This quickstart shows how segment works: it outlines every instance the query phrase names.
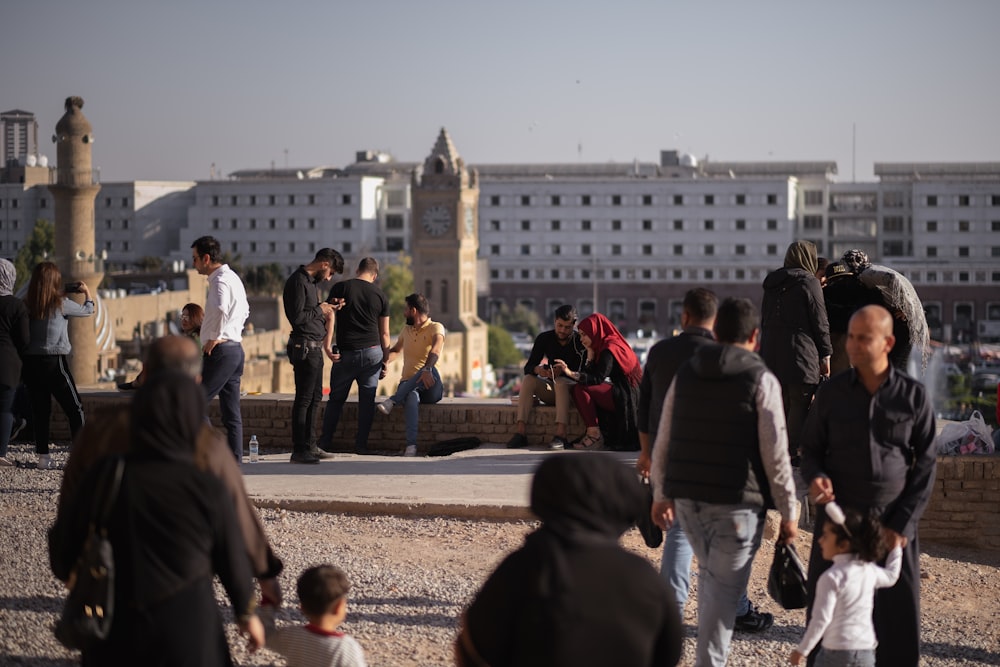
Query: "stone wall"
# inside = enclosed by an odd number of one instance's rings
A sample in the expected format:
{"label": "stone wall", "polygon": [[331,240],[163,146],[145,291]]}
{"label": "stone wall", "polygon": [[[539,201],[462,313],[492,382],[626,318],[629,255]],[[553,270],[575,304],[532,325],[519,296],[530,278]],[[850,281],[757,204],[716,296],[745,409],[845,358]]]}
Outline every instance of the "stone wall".
{"label": "stone wall", "polygon": [[[921,541],[1000,549],[1000,455],[939,457],[933,494],[920,526]],[[476,436],[488,443],[505,443],[514,432],[517,410],[508,401],[499,399],[445,398],[438,404],[421,406],[421,424],[418,448],[424,453],[434,442],[464,436]],[[246,395],[241,402],[246,437],[256,433],[263,450],[291,451],[290,414],[293,398],[291,394]],[[405,445],[403,410],[398,408],[386,417],[377,411],[368,444],[371,449],[387,453],[400,453]],[[528,427],[530,445],[547,444],[555,434],[554,407],[535,406]],[[352,397],[344,406],[341,422],[334,436],[334,449],[345,452],[352,451],[357,419],[357,401]],[[83,390],[82,396],[87,414],[102,405],[124,403],[129,395],[115,392]],[[54,405],[52,438],[56,440],[68,440],[66,420],[60,409]],[[582,435],[584,428],[576,412],[571,412],[569,434]],[[214,424],[220,425],[217,399],[211,406],[210,414]],[[318,437],[326,404],[325,400],[317,416],[316,432]]]}

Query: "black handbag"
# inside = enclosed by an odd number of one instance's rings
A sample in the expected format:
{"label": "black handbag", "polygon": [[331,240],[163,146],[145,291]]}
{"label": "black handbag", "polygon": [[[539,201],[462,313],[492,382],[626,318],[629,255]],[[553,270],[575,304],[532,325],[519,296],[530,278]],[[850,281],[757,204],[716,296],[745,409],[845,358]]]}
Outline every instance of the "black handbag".
{"label": "black handbag", "polygon": [[793,547],[790,547],[780,541],[775,546],[774,558],[770,570],[768,580],[768,592],[773,599],[786,610],[806,608],[807,600],[806,584],[807,578],[802,563]]}
{"label": "black handbag", "polygon": [[81,650],[94,643],[107,639],[113,622],[115,588],[115,570],[112,546],[107,536],[107,522],[117,497],[124,471],[124,460],[119,457],[114,466],[107,466],[98,487],[100,491],[95,498],[86,540],[74,568],[75,581],[66,600],[62,614],[55,627],[55,636],[66,648]]}
{"label": "black handbag", "polygon": [[653,494],[651,485],[648,478],[639,475],[640,492],[642,499],[640,509],[636,524],[648,548],[657,548],[662,544],[664,536],[663,532],[653,521],[651,514],[653,502]]}

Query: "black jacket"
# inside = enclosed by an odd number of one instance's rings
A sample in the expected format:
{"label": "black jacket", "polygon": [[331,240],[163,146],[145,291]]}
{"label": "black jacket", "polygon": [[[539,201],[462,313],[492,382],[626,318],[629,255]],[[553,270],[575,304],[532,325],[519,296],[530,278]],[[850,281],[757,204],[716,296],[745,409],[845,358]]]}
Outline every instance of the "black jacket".
{"label": "black jacket", "polygon": [[679,367],[693,356],[698,347],[714,342],[714,336],[710,330],[699,327],[688,327],[678,335],[658,342],[649,350],[640,387],[640,395],[638,407],[638,432],[650,434],[651,440],[655,439],[665,397]]}
{"label": "black jacket", "polygon": [[827,315],[821,286],[816,276],[801,268],[781,268],[769,274],[763,282],[764,294],[761,313],[761,340],[760,353],[768,367],[776,376],[783,387],[793,384],[819,384],[819,360],[832,354]]}
{"label": "black jacket", "polygon": [[29,342],[29,321],[27,308],[23,300],[10,295],[0,296],[0,385],[15,387],[21,383],[21,355],[27,347]]}

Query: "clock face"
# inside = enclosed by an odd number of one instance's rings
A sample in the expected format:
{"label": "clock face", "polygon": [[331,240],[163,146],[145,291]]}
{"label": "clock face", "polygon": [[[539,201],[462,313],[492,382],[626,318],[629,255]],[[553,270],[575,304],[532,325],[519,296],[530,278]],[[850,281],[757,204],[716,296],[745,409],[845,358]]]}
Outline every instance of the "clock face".
{"label": "clock face", "polygon": [[471,207],[467,206],[464,211],[465,215],[465,227],[466,235],[470,237],[474,235],[475,231],[475,224],[474,215],[473,211]]}
{"label": "clock face", "polygon": [[448,231],[452,222],[451,214],[447,208],[441,205],[434,205],[427,209],[422,215],[421,222],[423,229],[429,234],[433,236],[440,236]]}

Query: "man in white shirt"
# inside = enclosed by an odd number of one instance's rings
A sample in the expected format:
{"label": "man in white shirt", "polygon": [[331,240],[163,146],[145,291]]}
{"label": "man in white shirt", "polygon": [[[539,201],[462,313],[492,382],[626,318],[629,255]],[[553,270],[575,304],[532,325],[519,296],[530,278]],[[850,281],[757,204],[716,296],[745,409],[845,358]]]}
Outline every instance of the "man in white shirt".
{"label": "man in white shirt", "polygon": [[242,461],[243,436],[240,406],[240,384],[244,366],[244,351],[241,344],[243,326],[249,315],[249,308],[244,287],[238,275],[226,264],[221,263],[221,250],[218,240],[210,236],[202,236],[191,245],[193,265],[199,274],[208,276],[208,287],[201,330],[203,351],[202,387],[209,402],[218,395],[223,424],[227,432],[227,441],[237,460]]}

